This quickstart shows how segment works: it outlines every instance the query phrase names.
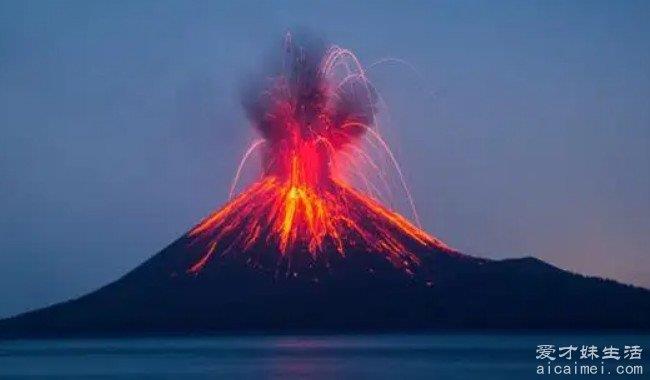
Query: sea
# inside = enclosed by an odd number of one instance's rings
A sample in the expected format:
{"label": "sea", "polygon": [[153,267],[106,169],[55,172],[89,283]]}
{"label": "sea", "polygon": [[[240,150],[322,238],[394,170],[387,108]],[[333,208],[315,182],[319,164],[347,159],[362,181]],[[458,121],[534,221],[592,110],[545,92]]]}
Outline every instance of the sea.
{"label": "sea", "polygon": [[650,336],[634,334],[562,334],[558,333],[512,334],[439,333],[435,334],[298,335],[265,335],[107,339],[23,340],[0,341],[0,379],[314,379],[543,379],[650,378]]}

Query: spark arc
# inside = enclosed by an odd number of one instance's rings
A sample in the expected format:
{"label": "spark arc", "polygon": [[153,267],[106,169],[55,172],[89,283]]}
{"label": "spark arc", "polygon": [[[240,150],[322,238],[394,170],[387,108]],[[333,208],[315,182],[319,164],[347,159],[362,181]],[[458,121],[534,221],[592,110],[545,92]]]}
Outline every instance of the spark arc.
{"label": "spark arc", "polygon": [[[377,128],[377,109],[380,99],[359,61],[351,51],[337,46],[319,47],[297,45],[288,34],[284,43],[284,57],[278,71],[251,87],[244,103],[249,119],[262,136],[247,151],[238,169],[231,190],[233,194],[241,171],[248,157],[259,150],[262,164],[260,179],[189,231],[191,242],[207,248],[187,271],[197,274],[212,261],[235,255],[242,256],[252,266],[263,266],[270,254],[276,267],[283,263],[298,275],[297,257],[302,257],[301,265],[328,265],[330,259],[360,252],[379,254],[396,267],[412,274],[419,264],[418,251],[435,249],[451,253],[455,251],[428,234],[405,218],[380,203],[380,192],[361,168],[361,164],[374,170],[377,178],[385,178],[383,170],[366,147],[382,150],[387,156],[403,185],[405,196],[413,203],[396,160]],[[355,188],[349,174],[367,185],[368,191]]]}

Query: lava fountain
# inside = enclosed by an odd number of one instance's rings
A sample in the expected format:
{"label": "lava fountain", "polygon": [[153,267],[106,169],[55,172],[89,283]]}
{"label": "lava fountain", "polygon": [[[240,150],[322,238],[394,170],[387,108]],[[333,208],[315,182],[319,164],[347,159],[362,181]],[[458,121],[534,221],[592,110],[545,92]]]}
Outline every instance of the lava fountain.
{"label": "lava fountain", "polygon": [[[332,257],[342,258],[358,252],[380,255],[396,267],[412,274],[420,261],[416,252],[434,249],[451,253],[455,251],[417,227],[404,217],[382,205],[372,194],[371,182],[356,165],[361,162],[379,171],[378,165],[367,151],[366,146],[384,150],[404,186],[405,193],[414,209],[413,203],[396,160],[377,128],[376,108],[379,98],[357,57],[349,50],[336,46],[321,49],[299,46],[287,35],[284,45],[284,59],[278,74],[270,76],[254,88],[243,103],[249,118],[262,137],[248,148],[237,171],[231,190],[232,195],[245,160],[257,150],[261,151],[262,163],[261,178],[220,209],[203,220],[189,232],[190,242],[206,249],[187,271],[196,275],[212,260],[236,255],[244,258],[249,265],[260,266],[271,256],[273,264],[296,268],[297,259],[310,266],[321,264],[327,266]],[[370,193],[354,188],[343,172],[352,173],[368,185]]]}

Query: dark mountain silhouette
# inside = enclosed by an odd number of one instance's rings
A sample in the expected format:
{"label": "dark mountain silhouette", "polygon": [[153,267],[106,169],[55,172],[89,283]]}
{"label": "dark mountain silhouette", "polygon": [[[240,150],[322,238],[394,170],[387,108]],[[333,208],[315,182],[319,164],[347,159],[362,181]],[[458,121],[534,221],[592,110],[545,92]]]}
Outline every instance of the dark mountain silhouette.
{"label": "dark mountain silhouette", "polygon": [[393,265],[382,256],[370,253],[352,252],[343,257],[333,254],[326,265],[312,265],[308,257],[297,254],[293,268],[304,268],[299,272],[291,272],[285,267],[281,270],[265,270],[263,265],[252,266],[244,255],[231,255],[213,259],[198,273],[188,273],[188,269],[205,248],[194,245],[188,236],[184,236],[117,281],[83,297],[0,321],[0,337],[44,337],[128,334],[171,334],[263,331],[268,332],[313,331],[373,331],[481,328],[500,329],[647,329],[650,325],[650,291],[606,280],[570,273],[531,257],[494,261],[422,247],[416,253],[420,260],[419,270],[411,275]]}

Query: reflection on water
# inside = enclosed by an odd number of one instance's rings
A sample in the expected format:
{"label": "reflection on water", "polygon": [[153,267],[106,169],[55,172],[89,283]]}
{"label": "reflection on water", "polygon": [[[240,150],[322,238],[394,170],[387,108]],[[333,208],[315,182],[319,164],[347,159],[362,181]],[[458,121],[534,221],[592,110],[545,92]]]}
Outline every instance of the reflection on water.
{"label": "reflection on water", "polygon": [[[536,365],[543,364],[535,359],[535,351],[538,344],[574,345],[591,344],[603,346],[638,344],[647,349],[650,337],[634,335],[513,335],[437,334],[431,335],[230,336],[198,338],[171,338],[24,341],[0,341],[0,379],[46,378],[51,379],[84,379],[91,378],[114,379],[211,379],[232,378],[255,379],[265,378],[278,379],[392,379],[396,378],[451,379],[533,379],[558,376],[540,376],[535,374]],[[585,376],[591,380],[597,376]]]}

